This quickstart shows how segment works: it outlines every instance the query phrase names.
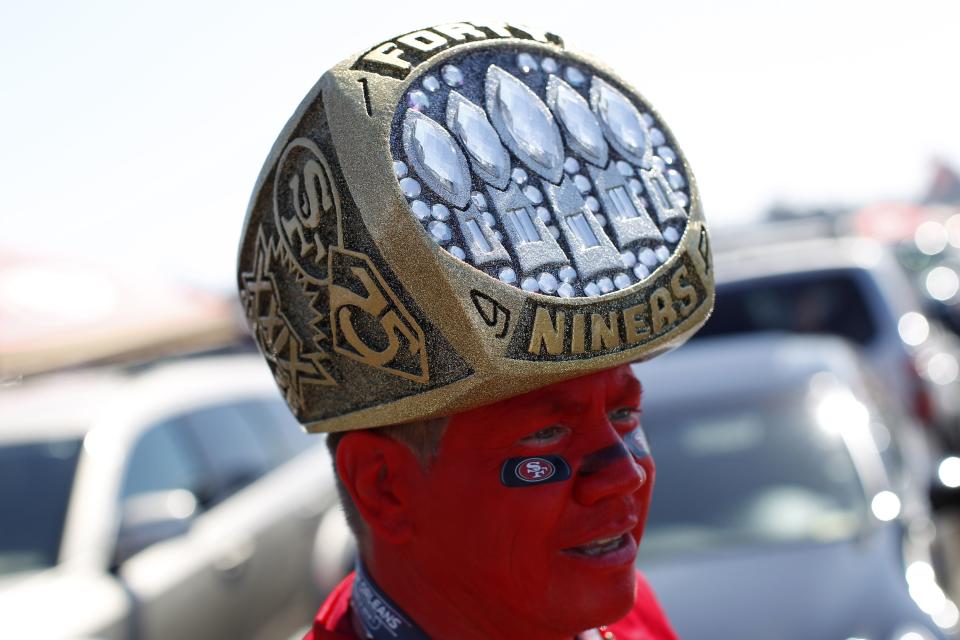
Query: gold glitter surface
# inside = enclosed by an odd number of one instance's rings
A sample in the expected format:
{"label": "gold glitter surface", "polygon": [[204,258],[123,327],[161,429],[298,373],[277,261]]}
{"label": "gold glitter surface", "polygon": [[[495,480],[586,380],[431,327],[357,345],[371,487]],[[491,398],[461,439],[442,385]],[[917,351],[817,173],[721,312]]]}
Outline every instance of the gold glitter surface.
{"label": "gold glitter surface", "polygon": [[[642,282],[599,297],[562,298],[527,292],[499,281],[461,261],[431,241],[411,212],[393,171],[390,134],[394,116],[408,86],[427,71],[437,72],[448,58],[472,50],[517,47],[565,57],[628,86],[607,67],[564,48],[559,39],[502,25],[449,30],[449,26],[406,41],[435,47],[425,51],[395,39],[348,59],[325,74],[303,101],[278,138],[257,181],[248,210],[238,257],[238,280],[261,351],[277,363],[277,338],[262,330],[264,312],[252,307],[252,284],[269,285],[271,320],[297,348],[298,362],[308,363],[319,384],[293,384],[283,368],[272,367],[299,420],[312,432],[367,428],[456,412],[618,364],[647,359],[680,345],[705,322],[713,306],[713,271],[701,205],[693,173],[674,143],[690,187],[689,220],[673,254]],[[487,33],[487,39],[455,38],[443,33]],[[290,259],[265,261],[264,246]]]}

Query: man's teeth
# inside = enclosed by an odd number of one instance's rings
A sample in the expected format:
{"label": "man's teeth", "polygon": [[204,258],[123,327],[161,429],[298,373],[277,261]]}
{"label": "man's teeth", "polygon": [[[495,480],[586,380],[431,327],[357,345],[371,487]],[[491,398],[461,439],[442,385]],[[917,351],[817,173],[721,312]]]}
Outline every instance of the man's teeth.
{"label": "man's teeth", "polygon": [[624,541],[625,534],[605,539],[597,540],[591,543],[577,547],[577,551],[586,555],[595,556],[612,551],[620,547]]}

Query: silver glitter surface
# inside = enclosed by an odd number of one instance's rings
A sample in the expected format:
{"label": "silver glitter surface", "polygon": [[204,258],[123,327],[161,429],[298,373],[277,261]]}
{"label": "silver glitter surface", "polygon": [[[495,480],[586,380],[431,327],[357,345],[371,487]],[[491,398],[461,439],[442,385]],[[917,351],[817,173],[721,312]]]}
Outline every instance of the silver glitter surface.
{"label": "silver glitter surface", "polygon": [[447,64],[415,81],[403,97],[400,141],[403,153],[392,166],[412,213],[424,225],[425,233],[455,257],[524,290],[565,297],[598,296],[629,287],[668,260],[685,227],[689,198],[679,159],[652,115],[641,110],[629,95],[583,67],[521,51],[507,65],[511,71],[487,64],[479,99],[475,86],[466,86],[464,73],[477,68],[466,63]]}
{"label": "silver glitter surface", "polygon": [[666,226],[672,223],[683,223],[686,219],[686,212],[677,200],[674,191],[662,173],[656,169],[641,171],[641,176],[645,189],[649,197],[660,224]]}
{"label": "silver glitter surface", "polygon": [[457,221],[460,231],[466,242],[466,249],[469,253],[469,261],[475,266],[497,267],[497,265],[508,266],[512,262],[509,254],[490,224],[492,217],[489,213],[483,212],[472,205],[465,211],[455,209],[453,213]]}
{"label": "silver glitter surface", "polygon": [[537,214],[529,199],[516,184],[510,183],[506,191],[502,192],[492,188],[487,189],[492,207],[497,213],[523,274],[540,273],[546,266],[567,263],[566,255]]}
{"label": "silver glitter surface", "polygon": [[473,203],[479,210],[483,211],[487,210],[487,204],[486,199],[483,194],[474,191],[471,195],[471,199]]}
{"label": "silver glitter surface", "polygon": [[565,177],[559,188],[544,182],[546,196],[578,272],[585,278],[591,278],[604,271],[617,269],[621,266],[619,253],[593,214],[586,206],[583,198],[574,184],[573,179]]}
{"label": "silver glitter surface", "polygon": [[[618,247],[625,248],[634,246],[638,243],[661,243],[662,239],[660,231],[644,207],[640,200],[626,182],[619,168],[610,166],[605,169],[590,168],[590,173],[611,227],[612,234]],[[637,180],[631,179],[631,183]]]}

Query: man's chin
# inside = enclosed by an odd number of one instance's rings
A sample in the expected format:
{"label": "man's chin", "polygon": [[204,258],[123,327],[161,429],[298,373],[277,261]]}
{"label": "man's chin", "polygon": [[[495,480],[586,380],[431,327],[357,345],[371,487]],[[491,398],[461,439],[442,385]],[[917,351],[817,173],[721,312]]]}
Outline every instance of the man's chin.
{"label": "man's chin", "polygon": [[581,566],[579,571],[569,573],[564,585],[552,587],[554,616],[558,627],[578,632],[616,622],[626,616],[633,608],[636,598],[636,573],[632,562],[612,567]]}

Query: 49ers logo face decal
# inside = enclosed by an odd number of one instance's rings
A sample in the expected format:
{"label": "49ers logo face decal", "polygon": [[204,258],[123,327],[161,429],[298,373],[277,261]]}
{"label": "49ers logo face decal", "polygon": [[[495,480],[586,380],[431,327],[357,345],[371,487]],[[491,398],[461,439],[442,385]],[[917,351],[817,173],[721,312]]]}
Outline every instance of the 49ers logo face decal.
{"label": "49ers logo face decal", "polygon": [[501,483],[508,487],[520,487],[561,481],[569,479],[571,475],[570,467],[562,457],[555,455],[515,458],[506,459],[501,468]]}

